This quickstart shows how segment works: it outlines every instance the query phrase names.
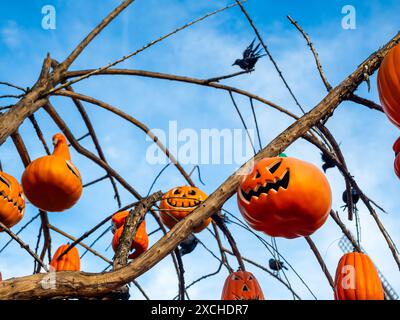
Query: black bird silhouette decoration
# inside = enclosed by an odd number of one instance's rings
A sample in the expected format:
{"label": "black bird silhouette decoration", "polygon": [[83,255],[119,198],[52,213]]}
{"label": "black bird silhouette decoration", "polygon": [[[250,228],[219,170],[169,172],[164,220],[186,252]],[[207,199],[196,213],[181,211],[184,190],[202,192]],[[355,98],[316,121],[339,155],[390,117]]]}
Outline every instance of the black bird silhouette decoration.
{"label": "black bird silhouette decoration", "polygon": [[[356,205],[358,202],[360,198],[360,196],[357,191],[353,188],[351,188],[351,197],[354,208],[352,209],[357,212],[358,210]],[[342,199],[345,204],[342,207],[344,211],[347,207],[347,190],[345,190],[342,195]]]}
{"label": "black bird silhouette decoration", "polygon": [[282,261],[279,261],[275,259],[270,259],[269,262],[269,267],[270,269],[275,271],[279,271],[283,269],[288,270],[288,269],[284,264]]}
{"label": "black bird silhouette decoration", "polygon": [[195,249],[198,243],[198,242],[197,238],[192,235],[189,235],[185,240],[180,243],[180,252],[182,256],[190,253]]}
{"label": "black bird silhouette decoration", "polygon": [[321,158],[324,163],[323,162],[322,168],[324,172],[325,174],[328,168],[334,168],[336,166],[335,164],[326,154],[322,153],[321,154]]}
{"label": "black bird silhouette decoration", "polygon": [[255,40],[255,38],[245,50],[244,50],[242,59],[238,59],[232,64],[238,66],[242,69],[246,71],[250,71],[254,69],[256,63],[257,63],[258,59],[266,55],[267,54],[263,54],[263,48],[260,48],[260,43],[254,47]]}

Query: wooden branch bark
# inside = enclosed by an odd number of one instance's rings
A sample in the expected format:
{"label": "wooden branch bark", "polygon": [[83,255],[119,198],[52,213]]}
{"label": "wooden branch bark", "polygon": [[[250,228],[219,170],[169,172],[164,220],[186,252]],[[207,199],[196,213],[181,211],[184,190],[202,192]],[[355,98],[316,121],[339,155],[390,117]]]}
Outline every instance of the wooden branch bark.
{"label": "wooden branch bark", "polygon": [[118,270],[102,274],[91,274],[80,272],[61,272],[57,274],[56,288],[52,290],[44,290],[39,283],[44,275],[35,275],[12,279],[1,282],[0,287],[0,299],[7,299],[17,298],[22,299],[31,299],[37,297],[44,297],[65,296],[71,297],[94,296],[109,292],[134,279],[155,265],[169,253],[192,232],[193,227],[203,220],[219,210],[222,205],[234,194],[240,182],[241,174],[253,163],[265,157],[275,156],[304,134],[323,119],[329,117],[338,105],[352,93],[364,80],[364,73],[367,67],[371,74],[376,71],[388,51],[400,41],[400,32],[390,40],[390,41],[364,61],[357,69],[336,87],[329,92],[327,96],[310,111],[276,137],[252,159],[245,164],[216,189],[193,213],[178,223],[152,247],[130,264]]}
{"label": "wooden branch bark", "polygon": [[129,252],[131,248],[132,243],[136,235],[137,230],[144,219],[145,215],[156,202],[160,201],[163,195],[162,191],[159,191],[142,200],[131,210],[125,221],[124,227],[117,250],[115,255],[113,267],[115,270],[119,269],[127,264]]}
{"label": "wooden branch bark", "polygon": [[332,277],[326,265],[315,244],[310,237],[304,237],[317,259],[317,260],[321,267],[331,287],[334,288],[334,282]]}
{"label": "wooden branch bark", "polygon": [[349,100],[354,102],[365,106],[373,110],[377,110],[378,111],[383,112],[383,110],[382,106],[372,101],[356,95],[354,94],[349,96]]}
{"label": "wooden branch bark", "polygon": [[49,54],[44,61],[40,75],[38,80],[29,92],[25,94],[21,100],[5,113],[0,115],[0,145],[2,145],[9,136],[16,131],[23,121],[46,103],[47,99],[39,97],[52,86],[54,79],[50,79],[49,71],[51,64],[51,59]]}

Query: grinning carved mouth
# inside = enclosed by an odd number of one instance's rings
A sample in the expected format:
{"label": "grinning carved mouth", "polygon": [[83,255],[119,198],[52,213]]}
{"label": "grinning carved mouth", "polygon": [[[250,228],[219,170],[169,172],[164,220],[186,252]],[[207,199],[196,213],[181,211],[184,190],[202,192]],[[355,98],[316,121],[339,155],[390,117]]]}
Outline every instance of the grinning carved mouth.
{"label": "grinning carved mouth", "polygon": [[4,192],[5,191],[0,191],[0,199],[4,199],[14,206],[15,207],[17,208],[20,213],[22,213],[24,209],[24,206],[22,206],[18,205],[18,203],[12,199],[7,196]]}
{"label": "grinning carved mouth", "polygon": [[280,187],[281,188],[286,189],[288,188],[289,180],[289,170],[287,170],[281,179],[280,179],[275,182],[267,182],[264,186],[258,185],[255,187],[255,191],[251,189],[247,192],[242,189],[240,189],[242,197],[247,201],[250,202],[250,201],[253,196],[258,198],[261,194],[268,194],[271,189],[278,191]]}
{"label": "grinning carved mouth", "polygon": [[197,207],[200,203],[201,201],[193,199],[193,200],[177,198],[169,198],[171,199],[167,199],[167,202],[170,206],[180,208],[193,208]]}

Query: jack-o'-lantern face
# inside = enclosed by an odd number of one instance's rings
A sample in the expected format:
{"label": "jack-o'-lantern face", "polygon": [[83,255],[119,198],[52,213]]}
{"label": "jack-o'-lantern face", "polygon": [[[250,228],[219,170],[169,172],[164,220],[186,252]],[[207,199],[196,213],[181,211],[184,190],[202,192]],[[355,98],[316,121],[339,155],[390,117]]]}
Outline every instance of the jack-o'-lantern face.
{"label": "jack-o'-lantern face", "polygon": [[240,191],[242,196],[246,201],[250,203],[253,199],[251,198],[255,197],[254,200],[258,200],[262,196],[269,196],[267,195],[274,192],[276,193],[280,191],[280,188],[285,191],[288,188],[290,179],[290,172],[288,167],[282,164],[284,159],[285,158],[277,158],[270,163],[263,166],[257,166],[243,182],[241,186]]}
{"label": "jack-o'-lantern face", "polygon": [[261,288],[258,282],[252,273],[244,271],[238,271],[229,275],[225,282],[221,298],[223,300],[264,300],[264,296]]}
{"label": "jack-o'-lantern face", "polygon": [[0,220],[3,224],[9,228],[13,226],[19,222],[23,218],[25,210],[25,201],[24,194],[22,188],[18,182],[15,178],[5,173],[0,171]]}
{"label": "jack-o'-lantern face", "polygon": [[[167,227],[171,229],[176,223],[184,218],[189,214],[195,209],[197,208],[200,203],[207,199],[207,195],[202,191],[196,187],[186,186],[180,186],[172,189],[165,193],[161,202],[160,201],[160,206],[161,210],[160,215],[162,221]],[[193,231],[195,232],[199,232],[206,228],[211,221],[211,218],[206,218],[200,225],[195,227]]]}
{"label": "jack-o'-lantern face", "polygon": [[264,158],[255,165],[251,173],[243,178],[237,192],[239,209],[247,222],[250,226],[271,236],[279,236],[287,238],[293,238],[301,236],[308,236],[318,229],[325,221],[331,208],[331,193],[328,181],[320,170],[312,164],[290,157],[274,157],[272,158]]}

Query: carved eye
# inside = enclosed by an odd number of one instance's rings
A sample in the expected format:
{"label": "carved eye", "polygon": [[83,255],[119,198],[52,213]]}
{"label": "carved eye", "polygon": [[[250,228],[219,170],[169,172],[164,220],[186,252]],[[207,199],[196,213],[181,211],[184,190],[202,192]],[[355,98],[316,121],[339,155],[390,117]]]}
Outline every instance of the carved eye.
{"label": "carved eye", "polygon": [[5,177],[1,176],[0,177],[0,181],[6,185],[8,185],[6,186],[10,189],[11,188],[11,184]]}
{"label": "carved eye", "polygon": [[180,194],[180,189],[177,189],[172,193],[176,195],[179,194]]}
{"label": "carved eye", "polygon": [[113,234],[114,234],[117,228],[114,222],[113,224],[112,222],[111,226],[111,230]]}
{"label": "carved eye", "polygon": [[250,274],[249,279],[249,280],[253,280],[253,278]]}
{"label": "carved eye", "polygon": [[276,163],[269,168],[270,173],[275,173],[280,166],[281,165],[281,161],[280,161]]}
{"label": "carved eye", "polygon": [[240,280],[241,279],[237,276],[235,275],[231,278],[236,281]]}
{"label": "carved eye", "polygon": [[66,164],[69,170],[76,176],[80,179],[81,179],[80,175],[77,169],[76,168],[70,161],[66,160]]}
{"label": "carved eye", "polygon": [[187,193],[190,195],[196,195],[196,191],[194,190],[192,190]]}
{"label": "carved eye", "polygon": [[257,169],[255,178],[257,179],[261,177],[261,175],[259,171]]}

